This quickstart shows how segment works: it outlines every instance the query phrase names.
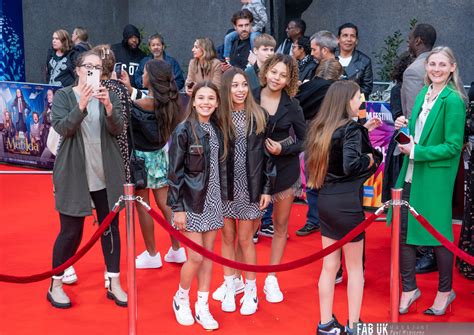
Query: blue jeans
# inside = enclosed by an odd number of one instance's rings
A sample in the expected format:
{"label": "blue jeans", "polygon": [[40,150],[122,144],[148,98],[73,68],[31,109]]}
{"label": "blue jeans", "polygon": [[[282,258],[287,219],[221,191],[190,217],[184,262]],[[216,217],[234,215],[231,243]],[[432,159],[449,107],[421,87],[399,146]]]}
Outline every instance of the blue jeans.
{"label": "blue jeans", "polygon": [[[224,39],[224,50],[223,54],[224,58],[229,58],[233,43],[239,38],[238,34],[235,30],[226,35]],[[250,40],[251,50],[252,51],[254,47],[254,40],[257,36],[261,34],[260,32],[251,32],[250,36]]]}
{"label": "blue jeans", "polygon": [[267,226],[272,224],[272,223],[273,203],[271,202],[267,207],[265,212],[261,220],[261,225],[263,226]]}
{"label": "blue jeans", "polygon": [[313,189],[307,188],[306,193],[307,197],[308,207],[306,222],[307,224],[311,224],[319,227],[320,226],[319,219],[319,215],[317,206],[318,192],[317,190]]}

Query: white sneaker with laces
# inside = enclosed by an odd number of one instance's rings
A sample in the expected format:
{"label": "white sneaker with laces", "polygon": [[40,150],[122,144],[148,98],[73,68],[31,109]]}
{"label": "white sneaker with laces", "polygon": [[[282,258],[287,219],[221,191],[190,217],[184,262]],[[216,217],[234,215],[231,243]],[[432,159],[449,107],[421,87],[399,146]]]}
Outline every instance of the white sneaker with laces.
{"label": "white sneaker with laces", "polygon": [[198,323],[206,330],[215,330],[219,328],[219,326],[218,322],[214,319],[209,310],[209,306],[208,304],[202,305],[197,302],[195,304],[195,318],[197,322]]}
{"label": "white sneaker with laces", "polygon": [[245,291],[243,296],[240,301],[241,306],[240,310],[240,314],[243,315],[251,315],[255,313],[258,309],[258,301],[256,287],[251,288],[247,287],[245,287]]}
{"label": "white sneaker with laces", "polygon": [[235,290],[234,286],[230,287],[229,288],[226,284],[226,288],[225,295],[222,301],[221,306],[222,311],[227,312],[235,312],[236,310],[235,295]]}
{"label": "white sneaker with laces", "polygon": [[173,309],[176,319],[178,323],[185,326],[189,326],[194,324],[194,320],[190,307],[189,297],[187,298],[179,298],[175,295],[173,298]]}
{"label": "white sneaker with laces", "polygon": [[171,246],[169,250],[167,253],[164,257],[164,260],[169,263],[178,263],[178,264],[186,262],[187,258],[186,257],[185,249],[182,247],[175,251]]}
{"label": "white sneaker with laces", "polygon": [[280,289],[279,286],[278,281],[276,276],[269,275],[265,280],[264,291],[266,295],[266,300],[271,303],[278,303],[283,301],[283,294]]}
{"label": "white sneaker with laces", "polygon": [[72,265],[64,270],[64,274],[62,278],[62,283],[65,284],[69,285],[74,283],[77,282],[78,278],[74,268],[73,267]]}
{"label": "white sneaker with laces", "polygon": [[[224,299],[226,291],[226,286],[224,281],[212,294],[212,298],[217,301],[221,301]],[[236,295],[238,295],[244,292],[244,288],[245,286],[243,281],[242,276],[239,277],[234,279],[235,296]]]}
{"label": "white sneaker with laces", "polygon": [[161,268],[162,266],[161,256],[159,252],[154,256],[150,256],[150,255],[146,249],[145,251],[138,256],[135,261],[136,261],[136,269],[140,269]]}

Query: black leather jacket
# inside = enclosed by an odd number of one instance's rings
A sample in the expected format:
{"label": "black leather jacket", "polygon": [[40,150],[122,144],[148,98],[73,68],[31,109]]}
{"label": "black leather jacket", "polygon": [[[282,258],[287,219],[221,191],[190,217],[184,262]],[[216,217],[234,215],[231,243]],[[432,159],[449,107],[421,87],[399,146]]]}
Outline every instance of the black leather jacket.
{"label": "black leather jacket", "polygon": [[[169,151],[169,168],[168,172],[169,186],[167,203],[171,208],[173,212],[180,212],[184,211],[196,213],[202,213],[204,208],[204,203],[209,182],[210,168],[210,151],[209,136],[199,125],[195,120],[186,120],[177,126],[172,135],[172,139]],[[219,168],[221,195],[223,200],[228,200],[227,194],[229,193],[228,187],[230,182],[227,178],[226,164],[219,164]],[[223,155],[223,136],[221,130],[211,121],[212,126],[217,134],[219,141],[219,159]],[[193,124],[195,133],[198,139],[196,144],[193,130]]]}
{"label": "black leather jacket", "polygon": [[[353,189],[354,182],[360,186],[375,172],[382,160],[382,154],[373,148],[370,141],[367,129],[358,123],[350,120],[348,124],[340,127],[334,132],[331,141],[328,168],[323,187],[321,190],[324,193],[338,193]],[[369,169],[370,159],[368,153],[373,155],[374,163]]]}
{"label": "black leather jacket", "polygon": [[[270,155],[265,148],[265,131],[257,135],[255,122],[254,121],[252,132],[247,135],[247,151],[246,162],[247,182],[250,199],[250,202],[254,203],[259,201],[262,194],[272,195],[272,182],[276,176],[276,169],[271,160]],[[235,142],[230,143],[227,159],[227,163],[228,181],[234,181],[235,154]],[[234,190],[234,184],[232,182],[229,184],[228,195],[229,200],[233,200]]]}
{"label": "black leather jacket", "polygon": [[[373,88],[373,74],[371,60],[368,56],[358,50],[354,50],[351,61],[350,61],[349,65],[345,68],[344,79],[353,80],[358,83],[361,89],[361,93],[364,93],[366,101],[369,97],[372,92]],[[336,56],[339,56],[339,50],[336,51]]]}

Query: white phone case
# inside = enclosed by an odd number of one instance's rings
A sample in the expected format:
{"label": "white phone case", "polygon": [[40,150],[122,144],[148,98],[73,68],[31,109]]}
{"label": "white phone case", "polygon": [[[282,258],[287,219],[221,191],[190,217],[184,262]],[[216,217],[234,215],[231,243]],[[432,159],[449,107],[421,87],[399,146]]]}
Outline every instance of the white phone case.
{"label": "white phone case", "polygon": [[94,92],[98,90],[100,86],[100,71],[95,69],[91,70],[87,70],[87,84],[91,86],[92,86]]}

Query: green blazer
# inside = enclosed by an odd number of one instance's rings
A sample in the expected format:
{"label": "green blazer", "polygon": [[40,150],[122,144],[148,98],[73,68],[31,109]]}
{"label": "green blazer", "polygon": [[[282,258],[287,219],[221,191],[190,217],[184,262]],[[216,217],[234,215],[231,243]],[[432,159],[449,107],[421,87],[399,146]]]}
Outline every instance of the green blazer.
{"label": "green blazer", "polygon": [[[449,85],[443,89],[428,116],[419,141],[415,146],[413,175],[409,203],[423,216],[445,237],[453,242],[452,219],[452,200],[454,184],[459,165],[459,161],[463,143],[466,112],[466,107],[462,99],[453,86]],[[409,213],[407,236],[407,244],[433,246],[442,245],[430,234]],[[415,123],[421,110],[428,87],[426,85],[417,96],[409,123],[410,134],[415,135]],[[396,184],[397,189],[403,187],[409,161],[409,157],[406,155]]]}

